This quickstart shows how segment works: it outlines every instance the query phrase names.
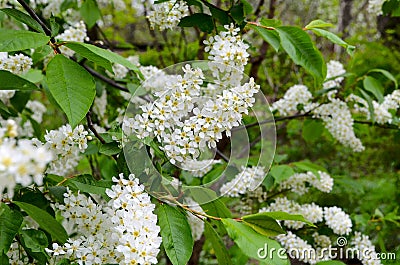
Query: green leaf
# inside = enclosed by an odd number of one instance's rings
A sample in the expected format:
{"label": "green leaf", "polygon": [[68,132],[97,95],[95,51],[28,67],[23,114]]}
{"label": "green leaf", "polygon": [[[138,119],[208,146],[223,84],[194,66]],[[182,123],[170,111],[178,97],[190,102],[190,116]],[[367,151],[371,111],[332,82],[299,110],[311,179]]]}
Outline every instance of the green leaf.
{"label": "green leaf", "polygon": [[72,187],[82,192],[84,192],[92,194],[97,194],[101,195],[105,198],[109,198],[106,194],[106,189],[107,189],[111,188],[112,184],[112,182],[103,180],[99,181],[95,180],[92,175],[87,174],[83,174],[85,175],[80,175],[73,178],[68,179],[64,184],[70,187]]}
{"label": "green leaf", "polygon": [[381,103],[385,100],[384,99],[383,93],[384,89],[380,81],[370,76],[368,76],[363,80],[363,84],[364,90],[365,90],[373,94],[378,101],[380,103]]}
{"label": "green leaf", "polygon": [[[224,218],[229,218],[231,217],[231,213],[230,211],[222,201],[221,201],[213,190],[201,187],[190,187],[190,194],[195,201],[199,203],[203,210],[208,214],[212,216]],[[208,202],[206,203],[203,202]]]}
{"label": "green leaf", "polygon": [[313,227],[315,227],[315,225],[307,220],[301,215],[291,214],[285,212],[277,211],[275,212],[264,212],[246,216],[246,218],[256,216],[266,216],[274,219],[275,220],[287,220],[298,221],[303,222]]}
{"label": "green leaf", "polygon": [[398,87],[398,83],[395,77],[389,72],[383,69],[371,69],[373,70],[369,70],[368,73],[374,72],[383,74],[385,77],[394,82],[396,90]]}
{"label": "green leaf", "polygon": [[56,21],[55,17],[51,17],[49,20],[51,32],[51,37],[54,37],[58,35],[60,30],[60,24],[56,22]]}
{"label": "green leaf", "polygon": [[29,248],[32,252],[45,252],[45,248],[48,247],[48,241],[46,235],[43,231],[39,230],[31,229],[25,229],[20,232],[20,235],[23,243],[25,247]]}
{"label": "green leaf", "polygon": [[233,263],[232,262],[229,255],[227,250],[221,238],[209,222],[205,221],[205,229],[204,233],[207,239],[210,240],[212,246],[214,250],[219,265],[230,265]]}
{"label": "green leaf", "polygon": [[[290,264],[288,259],[286,255],[278,255],[278,251],[281,247],[279,243],[265,236],[259,234],[248,226],[239,222],[235,221],[231,219],[222,219],[223,224],[228,232],[229,237],[233,239],[234,241],[243,252],[245,254],[249,257],[253,258],[260,261],[264,261],[271,265],[286,265]],[[264,253],[264,252],[267,252],[265,257],[259,255]],[[276,251],[267,251],[272,249],[273,247]]]}
{"label": "green leaf", "polygon": [[310,73],[315,79],[317,84],[321,84],[324,80],[326,76],[326,65],[320,52],[315,46],[311,40],[310,36],[300,28],[288,26],[281,26],[276,28],[276,30],[279,34],[281,41],[281,45],[295,63],[304,67],[306,71]]}
{"label": "green leaf", "polygon": [[85,0],[80,9],[80,13],[83,19],[87,25],[89,29],[93,27],[96,23],[97,20],[101,19],[101,13],[97,4],[95,0]]}
{"label": "green leaf", "polygon": [[0,253],[7,253],[12,243],[14,238],[18,231],[22,223],[23,219],[22,215],[18,212],[10,209],[6,204],[0,202]]}
{"label": "green leaf", "polygon": [[228,12],[225,11],[214,7],[215,6],[209,6],[209,8],[213,18],[217,19],[222,25],[226,25],[229,24],[230,20],[229,17]]}
{"label": "green leaf", "polygon": [[273,19],[261,18],[260,23],[261,25],[269,27],[276,27],[281,26],[282,22],[282,21],[277,19]]}
{"label": "green leaf", "polygon": [[334,27],[334,25],[330,23],[326,22],[322,20],[314,20],[309,23],[309,24],[305,26],[305,29],[310,30],[308,29],[319,28]]}
{"label": "green leaf", "polygon": [[26,50],[24,49],[38,48],[48,43],[51,38],[41,33],[37,33],[24,30],[18,30],[0,29],[0,52],[8,52]]}
{"label": "green leaf", "polygon": [[204,32],[211,33],[214,28],[214,24],[213,21],[212,16],[202,13],[196,13],[189,16],[183,17],[180,21],[178,25],[178,26],[183,27],[193,27],[197,26],[200,30]]}
{"label": "green leaf", "polygon": [[367,101],[368,107],[370,114],[371,121],[374,123],[375,121],[375,117],[374,108],[371,97],[364,91],[365,90],[360,89],[359,90],[365,100]]}
{"label": "green leaf", "polygon": [[55,220],[50,214],[43,210],[33,205],[23,202],[14,201],[13,203],[18,206],[28,214],[31,218],[37,222],[42,229],[46,231],[51,235],[53,239],[61,243],[65,243],[68,238],[67,233],[62,225]]}
{"label": "green leaf", "polygon": [[115,53],[108,50],[103,49],[93,45],[84,43],[76,42],[66,42],[65,46],[73,50],[80,55],[85,58],[103,67],[113,73],[112,66],[113,63],[117,63],[122,65],[136,72],[139,72],[139,68],[125,58]]}
{"label": "green leaf", "polygon": [[250,14],[252,14],[253,10],[253,8],[251,4],[246,0],[240,0],[240,1],[243,5],[244,15],[246,16]]}
{"label": "green leaf", "polygon": [[201,13],[203,13],[203,6],[201,2],[197,0],[185,0],[185,2],[186,2],[188,6],[195,6],[199,7]]}
{"label": "green leaf", "polygon": [[230,9],[230,13],[233,18],[234,19],[236,23],[240,24],[244,21],[245,17],[244,12],[244,7],[243,3],[238,3],[240,4],[235,5]]}
{"label": "green leaf", "polygon": [[194,243],[192,238],[190,225],[188,223],[186,216],[175,208],[166,204],[163,204],[158,207],[156,212],[158,216],[158,220],[161,230],[162,242],[166,253],[173,265],[185,265],[191,257]]}
{"label": "green leaf", "polygon": [[243,222],[243,223],[249,226],[254,229],[254,230],[260,234],[271,237],[286,233],[279,224],[276,220],[271,217],[265,215],[259,214],[256,214],[252,215],[242,216]]}
{"label": "green leaf", "polygon": [[43,79],[44,77],[41,70],[35,69],[31,69],[28,71],[20,76],[27,80],[33,83],[40,83]]}
{"label": "green leaf", "polygon": [[31,92],[32,91],[17,91],[14,95],[10,100],[11,105],[19,112],[22,112],[30,98]]}
{"label": "green leaf", "polygon": [[321,36],[326,38],[332,42],[341,46],[345,48],[347,53],[351,56],[355,55],[354,54],[354,51],[356,47],[352,45],[350,45],[341,39],[340,37],[333,33],[325,30],[323,29],[315,28],[311,28],[311,29],[316,35]]}
{"label": "green leaf", "polygon": [[1,255],[0,258],[0,265],[9,265],[9,259],[7,255],[3,252],[1,252],[0,255]]}
{"label": "green leaf", "polygon": [[327,261],[321,261],[315,264],[318,265],[345,265],[347,264],[340,261],[334,260],[331,260]]}
{"label": "green leaf", "polygon": [[279,183],[289,178],[296,173],[294,171],[290,166],[284,165],[276,165],[271,168],[270,173],[273,177],[274,178],[276,183]]}
{"label": "green leaf", "polygon": [[99,150],[99,154],[100,153],[110,156],[115,155],[121,152],[121,149],[119,147],[117,142],[113,142],[109,143],[106,143],[101,145]]}
{"label": "green leaf", "polygon": [[3,12],[21,22],[25,24],[31,28],[38,32],[45,33],[43,29],[39,23],[31,17],[25,13],[17,9],[7,8],[2,8],[4,9],[0,9]]}
{"label": "green leaf", "polygon": [[270,30],[254,25],[250,25],[250,27],[254,29],[262,38],[274,48],[276,52],[278,52],[280,48],[280,39],[278,34],[276,31]]}
{"label": "green leaf", "polygon": [[305,141],[311,143],[311,142],[315,142],[322,134],[324,130],[324,126],[321,121],[317,120],[306,120],[303,125],[302,132],[302,136]]}
{"label": "green leaf", "polygon": [[24,91],[31,90],[38,90],[39,88],[34,84],[29,81],[14,74],[8,71],[4,70],[0,70],[0,81],[1,79],[0,86],[0,90],[20,90]]}
{"label": "green leaf", "polygon": [[327,170],[323,167],[308,161],[302,161],[298,162],[293,162],[292,164],[298,168],[304,171],[310,171],[316,175],[317,176],[319,176],[318,171],[327,172]]}
{"label": "green leaf", "polygon": [[48,63],[46,74],[46,78],[49,89],[52,95],[64,112],[65,112],[72,127],[74,127],[84,118],[88,111],[94,100],[96,91],[95,88],[95,83],[92,76],[82,67],[78,64],[62,55],[57,55]]}

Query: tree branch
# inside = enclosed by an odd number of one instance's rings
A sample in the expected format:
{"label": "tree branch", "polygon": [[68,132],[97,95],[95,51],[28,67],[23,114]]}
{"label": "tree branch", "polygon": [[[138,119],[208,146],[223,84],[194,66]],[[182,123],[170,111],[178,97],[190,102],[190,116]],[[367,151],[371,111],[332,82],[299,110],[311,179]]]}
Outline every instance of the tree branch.
{"label": "tree branch", "polygon": [[125,87],[119,84],[113,80],[104,76],[96,71],[89,67],[84,64],[82,64],[80,65],[86,69],[90,74],[105,82],[110,85],[122,91],[127,92],[129,93],[130,91]]}

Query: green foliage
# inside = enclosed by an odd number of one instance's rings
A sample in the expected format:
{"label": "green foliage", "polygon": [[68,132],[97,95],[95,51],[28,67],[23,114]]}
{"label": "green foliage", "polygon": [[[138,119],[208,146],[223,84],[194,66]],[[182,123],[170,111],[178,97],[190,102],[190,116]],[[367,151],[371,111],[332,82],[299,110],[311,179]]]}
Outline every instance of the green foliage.
{"label": "green foliage", "polygon": [[189,16],[185,17],[181,19],[178,25],[182,27],[191,27],[198,26],[200,30],[204,32],[211,33],[214,28],[214,26],[212,16],[202,13],[196,13]]}
{"label": "green foliage", "polygon": [[23,219],[22,215],[17,211],[10,209],[9,206],[1,202],[0,205],[0,224],[1,222],[0,231],[0,253],[3,254],[7,253],[13,240],[19,229],[22,223]]}
{"label": "green foliage", "polygon": [[290,166],[284,165],[276,165],[272,167],[269,174],[271,174],[275,180],[276,183],[279,183],[289,178],[296,173],[294,171]]}
{"label": "green foliage", "polygon": [[239,247],[247,256],[255,259],[260,261],[264,261],[272,265],[285,265],[289,264],[289,260],[287,258],[283,259],[278,256],[276,251],[272,253],[272,259],[269,254],[264,260],[258,256],[258,250],[264,248],[266,244],[270,250],[271,248],[280,249],[281,247],[277,242],[265,236],[259,234],[247,225],[241,223],[231,219],[222,219],[223,224],[228,232],[229,237],[233,239],[234,241]]}
{"label": "green foliage", "polygon": [[137,67],[129,61],[123,57],[119,55],[108,50],[102,49],[93,45],[89,44],[82,43],[76,42],[66,42],[65,46],[73,50],[80,55],[85,58],[103,67],[113,73],[112,64],[115,63],[120,64],[132,70],[137,72],[139,71]]}
{"label": "green foliage", "polygon": [[95,0],[85,0],[82,4],[80,9],[80,13],[83,18],[89,29],[93,27],[96,23],[96,21],[100,19],[101,17],[101,13]]}
{"label": "green foliage", "polygon": [[252,214],[254,215],[250,215],[244,216],[242,217],[243,223],[254,229],[257,232],[262,235],[268,236],[271,237],[286,233],[279,224],[276,220],[269,216],[261,214]]}
{"label": "green foliage", "polygon": [[296,27],[286,26],[281,26],[276,28],[281,40],[281,47],[285,50],[295,63],[304,67],[306,71],[313,75],[317,84],[321,84],[326,76],[326,65],[323,59],[321,53],[317,49],[311,40],[308,34],[301,29]]}
{"label": "green foliage", "polygon": [[95,95],[95,84],[92,76],[81,66],[69,59],[68,59],[62,55],[57,55],[49,62],[46,73],[46,80],[52,95],[67,116],[72,127],[75,127],[85,116],[93,102]]}
{"label": "green foliage", "polygon": [[28,15],[16,9],[8,8],[2,8],[4,9],[0,9],[0,11],[1,11],[21,22],[25,24],[36,31],[41,33],[45,33],[43,29],[39,23]]}
{"label": "green foliage", "polygon": [[41,33],[37,33],[24,30],[12,30],[0,28],[0,52],[8,52],[17,51],[34,48],[38,48],[48,43],[50,39],[49,37]]}
{"label": "green foliage", "polygon": [[34,220],[39,224],[41,228],[47,232],[52,236],[53,240],[57,241],[61,243],[65,243],[68,238],[68,236],[63,226],[58,222],[50,214],[43,210],[38,207],[31,204],[19,201],[12,202],[23,210]]}
{"label": "green foliage", "polygon": [[175,208],[166,204],[162,204],[157,207],[157,212],[158,217],[159,225],[161,229],[161,234],[163,241],[163,245],[167,255],[172,263],[172,264],[177,265],[185,265],[190,258],[192,253],[193,245],[193,241],[190,227],[187,220],[186,216],[181,212]]}
{"label": "green foliage", "polygon": [[227,250],[222,239],[210,223],[206,221],[205,224],[205,229],[204,233],[206,237],[211,243],[215,252],[216,257],[218,261],[218,264],[223,265],[228,265],[232,264],[232,262]]}
{"label": "green foliage", "polygon": [[2,70],[0,70],[0,80],[3,80],[0,84],[0,90],[26,90],[28,91],[33,90],[37,90],[38,88],[37,86],[29,81],[14,74],[8,71]]}

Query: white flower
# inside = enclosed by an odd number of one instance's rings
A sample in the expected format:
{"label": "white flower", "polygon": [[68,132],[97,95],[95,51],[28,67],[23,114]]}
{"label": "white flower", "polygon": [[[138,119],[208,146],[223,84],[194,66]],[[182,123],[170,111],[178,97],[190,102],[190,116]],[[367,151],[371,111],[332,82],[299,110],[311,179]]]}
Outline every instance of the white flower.
{"label": "white flower", "polygon": [[69,189],[64,196],[64,204],[57,205],[65,219],[66,227],[71,227],[76,234],[75,238],[71,238],[62,246],[54,243],[51,249],[46,249],[55,261],[64,258],[70,258],[81,264],[156,264],[162,237],[158,236],[160,229],[157,223],[157,216],[153,213],[155,205],[151,203],[149,195],[144,192],[144,188],[134,176],[130,175],[128,179],[124,179],[122,173],[118,178],[112,177],[115,184],[105,192],[111,199],[108,203],[96,204],[89,198],[79,193],[75,195]]}
{"label": "white flower", "polygon": [[382,10],[382,6],[385,1],[386,3],[386,0],[369,0],[368,3],[368,12],[373,15],[378,16],[383,14]]}
{"label": "white flower", "polygon": [[380,265],[382,264],[380,260],[378,255],[375,250],[375,247],[369,239],[369,237],[365,235],[363,235],[359,232],[355,232],[354,236],[350,242],[350,246],[355,249],[361,254],[357,258],[361,260],[362,264],[367,265]]}
{"label": "white flower", "polygon": [[253,167],[246,167],[248,168],[242,166],[242,170],[234,177],[234,179],[224,184],[220,189],[221,195],[232,197],[238,197],[245,194],[249,191],[255,190],[261,183],[264,180],[266,173],[264,168],[255,166]]}
{"label": "white flower", "polygon": [[324,82],[323,87],[326,89],[337,87],[339,87],[344,78],[342,75],[346,73],[346,71],[341,63],[337,61],[332,60],[327,63],[327,74],[326,79],[331,79],[333,80],[328,80]]}
{"label": "white flower", "polygon": [[187,5],[184,1],[169,1],[158,4],[152,5],[153,10],[148,13],[147,19],[149,20],[151,28],[153,29],[157,26],[161,31],[167,29],[172,29],[176,27],[180,21],[180,19],[184,17],[189,15],[189,9]]}
{"label": "white flower", "polygon": [[309,104],[312,99],[312,95],[309,91],[307,87],[303,85],[294,85],[287,90],[283,98],[273,103],[271,109],[273,111],[277,110],[281,115],[287,115],[292,114],[298,112],[298,106],[301,105],[305,106]]}
{"label": "white flower", "polygon": [[352,223],[350,217],[341,209],[338,207],[335,206],[331,207],[325,207],[324,210],[324,216],[326,225],[331,228],[335,234],[342,235],[348,235],[352,230]]}

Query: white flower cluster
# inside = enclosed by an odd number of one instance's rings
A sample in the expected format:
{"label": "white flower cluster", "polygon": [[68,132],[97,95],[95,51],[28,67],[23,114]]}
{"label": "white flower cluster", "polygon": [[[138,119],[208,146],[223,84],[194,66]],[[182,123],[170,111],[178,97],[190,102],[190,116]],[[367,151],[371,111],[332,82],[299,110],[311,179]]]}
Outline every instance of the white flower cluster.
{"label": "white flower cluster", "polygon": [[271,107],[271,111],[277,110],[280,115],[289,115],[298,112],[298,106],[303,104],[303,108],[308,106],[310,101],[312,100],[312,95],[309,91],[307,87],[303,85],[294,85],[287,90],[283,98],[273,103]]}
{"label": "white flower cluster", "polygon": [[43,147],[36,147],[32,140],[24,139],[17,140],[13,138],[17,136],[17,127],[15,122],[8,119],[6,128],[2,127],[0,129],[0,197],[4,195],[2,193],[6,187],[7,189],[7,195],[12,198],[15,185],[18,184],[25,186],[35,183],[38,185],[42,185],[43,179],[43,173],[45,170],[47,165],[53,158],[52,153]]}
{"label": "white flower cluster", "polygon": [[[126,67],[120,64],[116,63],[112,65],[113,73],[106,71],[107,75],[108,75],[113,78],[122,79],[126,77],[130,70]],[[136,56],[130,56],[126,58],[126,59],[134,64],[139,66],[138,59],[138,57]],[[130,97],[130,93],[124,92],[125,93],[129,94]]]}
{"label": "white flower cluster", "polygon": [[25,265],[30,263],[29,260],[29,258],[23,247],[20,246],[18,242],[13,242],[10,247],[9,251],[6,253],[8,257],[9,260],[9,264],[16,265]]}
{"label": "white flower cluster", "polygon": [[304,262],[304,263],[315,264],[320,261],[319,256],[316,250],[309,244],[304,240],[299,237],[295,234],[288,230],[287,234],[282,234],[277,236],[276,238],[281,245],[286,249],[286,253],[292,258]]}
{"label": "white flower cluster", "polygon": [[204,76],[202,71],[198,68],[194,69],[187,65],[183,67],[184,75],[179,75],[174,78],[165,84],[165,91],[154,93],[159,98],[153,103],[149,103],[141,107],[143,114],[138,114],[133,118],[126,119],[123,124],[123,130],[128,136],[132,132],[136,134],[138,138],[152,137],[156,136],[166,154],[169,158],[171,163],[182,162],[188,159],[194,160],[207,148],[215,148],[217,143],[221,138],[224,131],[229,138],[232,128],[239,125],[243,114],[248,114],[248,108],[251,107],[255,100],[252,96],[258,92],[259,86],[255,84],[254,79],[250,79],[248,83],[233,87],[229,87],[214,99],[205,99],[202,95],[201,85],[203,84]]}
{"label": "white flower cluster", "polygon": [[161,31],[167,29],[172,29],[177,26],[180,21],[180,19],[184,17],[189,15],[189,9],[186,3],[183,1],[177,0],[179,1],[170,1],[164,2],[157,4],[152,5],[153,10],[148,13],[147,19],[149,20],[151,28],[153,29],[157,26]]}
{"label": "white flower cluster", "polygon": [[[400,106],[400,90],[395,90],[390,94],[386,95],[382,103],[378,103],[377,101],[373,100],[372,102],[375,122],[379,124],[383,124],[387,123],[391,124],[393,121],[393,117],[390,110],[397,110]],[[355,111],[360,113],[366,115],[370,121],[371,117],[368,107],[367,101],[360,97],[353,94],[350,94],[346,100],[350,102],[355,102],[354,107]]]}
{"label": "white flower cluster", "polygon": [[[290,200],[285,197],[280,197],[275,199],[275,202],[272,203],[267,207],[260,209],[260,212],[268,212],[281,211],[286,212],[290,214],[299,214],[303,215],[305,219],[313,223],[323,222],[323,208],[313,203],[309,204],[305,204],[301,205],[294,201]],[[298,221],[286,220],[282,223],[287,227],[293,229],[299,229],[304,227],[305,223]]]}
{"label": "white flower cluster", "polygon": [[[217,77],[219,72],[227,72],[226,76],[224,76],[222,81],[229,84],[236,84],[241,80],[244,67],[247,64],[249,55],[247,51],[249,45],[245,44],[238,33],[241,30],[232,24],[230,25],[225,25],[224,27],[226,31],[221,31],[218,36],[211,37],[203,42],[206,44],[205,51],[209,53],[208,59],[217,63],[215,64],[209,63],[211,69],[214,69],[215,77]],[[230,76],[227,74],[231,72]]]}
{"label": "white flower cluster", "polygon": [[21,74],[26,73],[30,68],[31,70],[32,63],[33,63],[31,58],[30,57],[23,54],[18,54],[10,56],[7,52],[2,52],[0,55],[0,70],[4,70],[9,71],[15,74]]}
{"label": "white flower cluster", "polygon": [[319,232],[314,232],[312,236],[314,241],[314,245],[319,247],[322,248],[327,248],[332,245],[332,241],[331,240],[328,236],[324,235],[321,235],[317,233]]}
{"label": "white flower cluster", "polygon": [[361,261],[363,265],[382,265],[382,264],[376,252],[375,247],[369,239],[369,237],[365,235],[363,235],[359,232],[355,232],[354,236],[350,242],[350,246],[354,249],[358,250],[359,255],[360,254],[357,258]]}
{"label": "white flower cluster", "polygon": [[56,130],[52,130],[46,133],[44,137],[46,141],[44,145],[39,141],[37,139],[36,144],[39,146],[43,145],[47,150],[51,151],[54,155],[54,160],[50,163],[49,167],[46,172],[52,174],[63,176],[67,174],[77,166],[79,162],[79,153],[83,153],[87,147],[87,140],[91,138],[85,130],[83,125],[79,125],[73,131],[69,124],[63,126]]}
{"label": "white flower cluster", "polygon": [[191,175],[195,177],[201,178],[202,177],[210,171],[215,164],[219,164],[223,161],[219,160],[209,159],[211,160],[187,160],[182,164],[182,168],[187,171],[190,171]]}
{"label": "white flower cluster", "polygon": [[[336,206],[323,208],[313,203],[309,204],[305,204],[301,205],[294,201],[290,200],[285,197],[276,198],[275,202],[271,203],[268,207],[260,209],[260,212],[264,212],[283,211],[292,214],[300,214],[304,216],[304,218],[313,223],[323,222],[321,221],[325,220],[326,225],[333,230],[334,233],[338,235],[348,235],[352,230],[352,223],[350,218],[343,210]],[[286,227],[293,229],[299,229],[306,225],[302,222],[296,221],[286,220],[283,222]]]}
{"label": "white flower cluster", "polygon": [[162,239],[158,235],[160,229],[157,225],[157,216],[153,213],[155,205],[151,203],[149,195],[144,192],[144,188],[134,176],[130,174],[129,179],[124,179],[122,173],[119,179],[113,177],[113,181],[117,184],[105,192],[112,199],[104,206],[95,203],[89,198],[81,194],[75,195],[69,190],[64,196],[64,205],[58,205],[66,222],[72,224],[76,229],[77,235],[75,240],[71,238],[63,246],[53,243],[52,249],[46,249],[56,261],[66,257],[80,264],[106,264],[110,263],[127,264],[157,264],[157,256]]}
{"label": "white flower cluster", "polygon": [[[7,52],[0,52],[0,70],[4,70],[9,71],[15,74],[22,74],[26,72],[31,68],[32,64],[32,60],[31,58],[27,56],[22,54],[18,54],[11,56],[9,56]],[[15,92],[15,90],[0,90],[0,100],[4,102],[8,101],[10,98],[14,96]]]}
{"label": "white flower cluster", "polygon": [[[317,107],[319,105],[316,103],[312,103],[312,95],[307,86],[303,85],[294,85],[287,90],[283,98],[280,99],[272,104],[271,109],[273,111],[277,110],[280,115],[289,115],[300,111],[302,113],[310,111]],[[342,75],[346,73],[346,71],[341,63],[337,61],[332,60],[327,63],[327,73],[326,80],[322,86],[326,89],[339,87],[344,78]]]}
{"label": "white flower cluster", "polygon": [[40,102],[36,100],[29,100],[26,105],[25,107],[31,111],[32,111],[32,113],[31,117],[36,121],[39,123],[41,123],[43,119],[43,115],[46,111],[46,107]]}
{"label": "white flower cluster", "polygon": [[368,12],[373,15],[378,16],[383,14],[382,7],[382,6],[386,0],[369,0],[368,3]]}
{"label": "white flower cluster", "polygon": [[[61,34],[60,34],[54,38],[58,39],[56,40],[65,41],[84,42],[85,38],[87,38],[87,32],[85,24],[83,21],[79,21],[81,22],[78,22],[74,25],[69,27]],[[74,51],[64,46],[60,46],[60,50],[63,54],[68,56],[70,57],[74,55],[75,53]]]}
{"label": "white flower cluster", "polygon": [[101,96],[95,98],[92,109],[94,113],[98,116],[99,120],[104,120],[106,111],[107,103],[107,93],[104,89],[101,95]]}
{"label": "white flower cluster", "polygon": [[340,235],[348,235],[352,230],[352,223],[350,217],[340,208],[336,206],[332,206],[334,207],[325,207],[324,210],[324,216],[326,225],[333,230],[334,233]]}
{"label": "white flower cluster", "polygon": [[342,75],[346,73],[346,71],[341,63],[337,61],[332,60],[327,63],[327,74],[326,79],[328,79],[324,82],[323,87],[326,89],[332,88],[339,87],[344,78]]}
{"label": "white flower cluster", "polygon": [[[188,222],[191,228],[192,236],[193,240],[196,241],[200,239],[204,231],[204,221],[201,219],[202,217],[195,216],[195,215],[189,212],[187,212],[187,214]],[[186,205],[188,205],[190,209],[200,213],[204,213],[203,209],[199,206],[199,204],[189,197],[185,197],[184,201]],[[206,217],[202,218],[205,219],[205,218]]]}
{"label": "white flower cluster", "polygon": [[[354,120],[353,119],[349,108],[347,104],[339,99],[334,98],[330,97],[331,102],[321,105],[313,110],[313,117],[323,119],[325,126],[334,138],[344,145],[352,148],[354,152],[362,152],[365,148],[359,138],[357,138],[354,132],[353,127]],[[333,96],[333,93],[329,94]]]}
{"label": "white flower cluster", "polygon": [[306,173],[297,173],[292,176],[286,180],[280,183],[279,188],[281,190],[288,189],[300,195],[307,193],[309,189],[309,186],[305,184],[307,183],[310,185],[323,192],[329,193],[332,189],[334,182],[328,173],[320,171],[318,171],[319,177],[317,177],[314,173],[310,171]]}
{"label": "white flower cluster", "polygon": [[223,184],[220,189],[221,195],[225,196],[234,197],[238,197],[245,194],[249,191],[254,191],[258,186],[265,178],[266,174],[264,167],[256,167],[258,166],[250,167],[246,167],[242,166],[241,170],[232,180],[228,182]]}
{"label": "white flower cluster", "polygon": [[126,10],[126,5],[124,1],[122,0],[97,0],[97,2],[99,6],[101,9],[110,8],[111,5],[116,11]]}

